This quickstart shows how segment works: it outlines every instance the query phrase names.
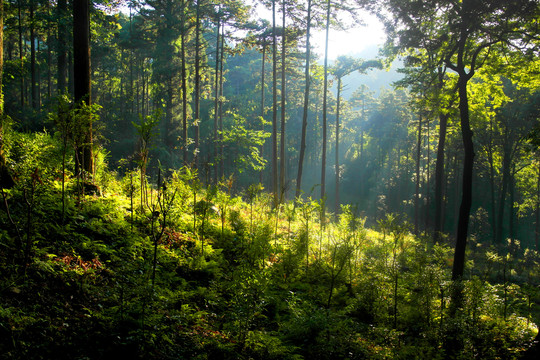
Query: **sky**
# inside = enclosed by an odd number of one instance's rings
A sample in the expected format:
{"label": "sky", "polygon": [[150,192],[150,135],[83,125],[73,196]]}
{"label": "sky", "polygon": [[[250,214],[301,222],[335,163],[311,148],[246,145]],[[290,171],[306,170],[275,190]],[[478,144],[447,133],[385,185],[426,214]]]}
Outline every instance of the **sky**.
{"label": "sky", "polygon": [[[355,56],[370,48],[382,46],[385,40],[385,36],[383,26],[375,16],[366,13],[362,17],[365,23],[365,26],[358,25],[346,31],[339,31],[335,29],[330,29],[329,34],[329,41],[328,56],[329,60],[335,60],[338,56],[345,55]],[[313,35],[312,42],[315,48],[315,52],[323,58],[324,54],[325,34],[325,30],[317,30]]]}
{"label": "sky", "polygon": [[[346,31],[341,31],[331,28],[329,32],[329,38],[328,59],[331,61],[342,55],[348,55],[352,56],[357,55],[369,48],[376,48],[381,47],[385,40],[385,36],[382,23],[374,16],[365,11],[361,11],[358,15],[365,25],[363,26],[357,25]],[[312,34],[311,42],[320,58],[324,58],[325,42],[325,32],[323,28],[320,30],[315,30]],[[258,2],[251,2],[255,9],[254,13],[260,18],[264,18],[271,22],[272,15],[270,10],[265,8]],[[346,15],[342,15],[341,21],[347,24],[352,23],[351,17]],[[277,11],[276,18],[277,25],[281,25],[281,13]]]}

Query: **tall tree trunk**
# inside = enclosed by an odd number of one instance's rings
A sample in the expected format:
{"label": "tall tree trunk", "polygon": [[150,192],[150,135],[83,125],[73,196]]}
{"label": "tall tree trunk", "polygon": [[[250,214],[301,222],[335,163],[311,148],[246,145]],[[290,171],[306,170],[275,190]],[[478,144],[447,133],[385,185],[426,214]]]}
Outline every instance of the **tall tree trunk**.
{"label": "tall tree trunk", "polygon": [[509,185],[509,200],[510,204],[509,205],[509,236],[513,245],[515,237],[515,221],[514,212],[515,190],[515,164],[511,167],[513,168],[510,176]]}
{"label": "tall tree trunk", "polygon": [[3,33],[4,25],[3,21],[4,15],[4,1],[0,0],[0,189],[11,188],[14,184],[13,180],[10,174],[9,174],[5,159],[4,152],[4,109],[3,80]]}
{"label": "tall tree trunk", "polygon": [[24,68],[24,58],[23,35],[23,30],[22,7],[22,0],[19,0],[17,4],[18,8],[18,24],[19,46],[19,50],[20,72],[20,94],[21,98],[20,101],[21,107],[21,111],[24,107],[25,103],[25,82],[24,77],[25,79]]}
{"label": "tall tree trunk", "polygon": [[282,1],[282,39],[281,74],[281,111],[280,144],[280,167],[279,180],[280,204],[284,201],[283,197],[285,192],[285,164],[286,160],[285,156],[286,128],[285,130],[286,123],[285,119],[286,109],[286,41],[287,43],[286,34],[286,1]]}
{"label": "tall tree trunk", "polygon": [[214,93],[215,100],[214,101],[214,113],[213,136],[213,147],[214,179],[214,184],[217,184],[218,180],[218,176],[219,168],[216,163],[218,160],[218,132],[219,90],[219,63],[220,55],[219,57],[220,47],[220,33],[221,23],[220,14],[217,14],[216,35],[215,65]]}
{"label": "tall tree trunk", "polygon": [[277,47],[276,24],[276,0],[272,0],[272,10],[273,46],[272,50],[273,54],[273,105],[272,132],[272,190],[274,198],[274,207],[277,207],[279,202],[278,175],[277,145]]}
{"label": "tall tree trunk", "polygon": [[325,199],[326,195],[326,159],[327,137],[327,103],[328,81],[328,54],[329,34],[330,20],[331,4],[331,0],[327,0],[327,4],[326,25],[325,30],[326,34],[325,41],[324,72],[323,89],[323,104],[322,139],[322,144],[321,167],[321,199]]}
{"label": "tall tree trunk", "polygon": [[506,195],[509,188],[509,184],[511,180],[510,168],[511,164],[511,159],[510,150],[506,144],[503,151],[502,172],[501,188],[499,195],[499,199],[497,217],[497,221],[495,225],[496,233],[495,239],[497,244],[503,244],[503,234],[504,212],[506,205]]}
{"label": "tall tree trunk", "polygon": [[431,225],[430,222],[430,201],[431,203],[430,190],[431,186],[430,185],[431,180],[430,175],[430,159],[431,155],[430,150],[430,120],[428,116],[426,119],[426,139],[425,141],[427,154],[426,155],[426,161],[425,170],[426,176],[424,190],[425,188],[425,220],[424,218],[425,224],[425,231],[429,230]]}
{"label": "tall tree trunk", "polygon": [[57,93],[60,94],[65,93],[67,89],[67,84],[66,80],[67,76],[67,49],[66,47],[68,34],[67,23],[67,0],[58,0],[57,5],[57,20],[58,22],[57,37]]}
{"label": "tall tree trunk", "polygon": [[535,230],[535,241],[536,251],[540,251],[540,162],[537,162],[537,170],[538,174],[537,175],[536,196],[536,204],[535,215],[536,219]]}
{"label": "tall tree trunk", "polygon": [[490,193],[491,207],[490,212],[492,228],[492,241],[496,243],[497,241],[497,232],[496,225],[497,221],[496,212],[495,189],[495,172],[494,168],[493,147],[493,142],[492,138],[493,130],[493,120],[494,119],[490,118],[489,141],[487,152],[489,165],[490,176]]}
{"label": "tall tree trunk", "polygon": [[[464,151],[464,158],[462,180],[462,191],[461,204],[459,210],[458,224],[454,260],[452,271],[452,280],[457,281],[461,281],[463,275],[465,263],[465,253],[467,242],[469,219],[470,211],[472,203],[472,182],[473,178],[474,148],[472,139],[473,133],[470,126],[467,87],[468,80],[472,77],[472,71],[468,74],[465,73],[464,67],[460,66],[460,72],[458,82],[459,105],[461,129]],[[453,304],[459,306],[459,301],[458,304]]]}
{"label": "tall tree trunk", "polygon": [[[4,38],[3,34],[4,24],[4,1],[0,0],[0,156],[4,155],[2,152],[3,146],[3,134],[2,130],[3,120],[4,99],[3,92],[3,80],[4,50],[3,46],[4,44]],[[0,162],[2,159],[0,157]]]}
{"label": "tall tree trunk", "polygon": [[[87,105],[91,105],[91,78],[90,55],[90,7],[89,0],[73,0],[73,32],[74,76],[74,99],[77,106],[81,106],[83,102]],[[80,155],[76,157],[82,162],[82,169],[89,174],[93,174],[92,137],[92,126],[91,122],[86,130],[85,143],[77,151]],[[75,170],[81,170],[80,168]]]}
{"label": "tall tree trunk", "polygon": [[419,232],[419,213],[420,191],[420,173],[421,151],[422,129],[422,115],[419,115],[418,122],[418,129],[416,155],[416,163],[415,200],[414,207],[415,211],[414,222],[414,232],[417,236]]}
{"label": "tall tree trunk", "polygon": [[[174,91],[172,77],[167,78],[166,103],[165,116],[166,132],[164,142],[167,148],[170,150],[174,149],[174,134],[173,115]],[[138,94],[138,88],[137,91]]]}
{"label": "tall tree trunk", "polygon": [[338,78],[337,93],[337,98],[336,121],[336,134],[335,157],[335,213],[338,214],[340,210],[340,176],[339,149],[339,145],[340,137],[339,139],[340,131],[340,107],[342,84],[342,77]]}
{"label": "tall tree trunk", "polygon": [[30,56],[30,60],[31,90],[31,104],[33,109],[36,110],[38,109],[38,96],[37,92],[36,61],[36,41],[35,30],[34,7],[34,1],[32,0],[30,2]]}
{"label": "tall tree trunk", "polygon": [[180,48],[181,56],[181,69],[182,77],[181,81],[182,103],[182,148],[183,164],[187,165],[188,160],[187,158],[188,154],[187,147],[188,143],[187,138],[188,134],[187,125],[187,108],[188,104],[187,97],[187,81],[186,56],[186,49],[185,45],[186,37],[186,29],[185,14],[186,0],[182,0],[181,15],[181,50]]}
{"label": "tall tree trunk", "polygon": [[[263,38],[263,44],[261,71],[261,106],[260,110],[261,122],[261,131],[264,132],[265,126],[264,127],[265,105],[265,74],[266,52],[266,48],[267,44],[266,42],[266,38]],[[259,182],[263,185],[263,179],[264,169],[261,169],[259,173]],[[260,155],[263,159],[264,155],[264,142],[260,147]]]}
{"label": "tall tree trunk", "polygon": [[53,44],[52,39],[51,32],[52,22],[51,24],[50,2],[47,2],[47,18],[48,16],[47,25],[47,99],[50,103],[52,96],[52,73],[51,69],[52,59],[52,54],[51,49]]}
{"label": "tall tree trunk", "polygon": [[306,46],[305,79],[304,101],[303,110],[302,125],[301,142],[299,152],[299,159],[295,197],[297,198],[300,196],[301,190],[303,170],[303,165],[305,154],[306,144],[307,122],[309,107],[309,94],[311,81],[310,74],[310,65],[311,55],[310,42],[311,20],[311,16],[312,0],[308,0],[307,17]]}
{"label": "tall tree trunk", "polygon": [[194,152],[194,165],[195,169],[199,169],[199,154],[200,138],[199,140],[200,132],[199,126],[200,122],[200,54],[201,32],[201,21],[200,17],[201,9],[200,10],[202,0],[197,0],[196,9],[196,13],[195,56],[195,77],[194,100],[194,132],[195,130],[194,139],[194,143],[195,147]]}
{"label": "tall tree trunk", "polygon": [[224,94],[223,92],[224,88],[223,89],[224,77],[223,78],[224,70],[224,57],[225,43],[224,30],[224,25],[222,22],[222,31],[221,44],[219,78],[219,94],[218,98],[220,99],[219,103],[218,112],[219,142],[219,178],[225,178],[224,169],[224,163],[223,128],[223,118],[222,113],[223,107],[223,103],[222,99]]}

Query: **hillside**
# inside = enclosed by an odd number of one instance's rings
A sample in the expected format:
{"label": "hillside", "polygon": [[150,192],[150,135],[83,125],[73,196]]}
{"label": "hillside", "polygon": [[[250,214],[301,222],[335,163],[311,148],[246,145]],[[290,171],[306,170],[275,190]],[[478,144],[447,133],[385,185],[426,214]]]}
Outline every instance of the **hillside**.
{"label": "hillside", "polygon": [[539,258],[536,252],[522,249],[515,242],[502,249],[472,243],[460,308],[452,307],[450,273],[453,250],[451,242],[433,244],[428,236],[411,236],[409,225],[393,213],[378,220],[378,229],[368,229],[352,207],[343,207],[340,216],[322,213],[321,203],[310,198],[296,204],[286,203],[272,210],[270,196],[257,184],[233,194],[233,178],[220,182],[219,186],[205,187],[188,167],[141,179],[139,168],[120,176],[107,169],[102,161],[93,181],[73,177],[70,157],[63,166],[62,141],[46,133],[25,134],[10,132],[6,159],[16,175],[16,187],[2,190],[0,241],[0,358],[5,359],[287,359],[389,359],[496,358],[517,359],[537,333],[538,309]]}

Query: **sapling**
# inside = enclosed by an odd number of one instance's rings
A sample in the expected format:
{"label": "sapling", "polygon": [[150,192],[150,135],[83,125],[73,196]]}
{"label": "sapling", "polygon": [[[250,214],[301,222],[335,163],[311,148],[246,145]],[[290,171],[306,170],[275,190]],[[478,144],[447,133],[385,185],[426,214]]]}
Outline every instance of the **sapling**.
{"label": "sapling", "polygon": [[223,240],[224,234],[224,225],[226,218],[227,210],[229,205],[231,201],[231,193],[234,180],[232,174],[228,179],[220,182],[220,185],[224,187],[227,192],[225,193],[221,192],[217,193],[220,201],[218,201],[219,213],[221,221],[221,240]]}
{"label": "sapling", "polygon": [[23,190],[24,197],[27,209],[26,230],[26,241],[24,253],[24,262],[25,270],[28,265],[30,257],[31,248],[32,242],[32,231],[33,213],[35,202],[35,194],[37,183],[43,184],[43,183],[40,177],[38,168],[36,168],[30,176],[29,186],[30,188],[28,193],[26,187]]}
{"label": "sapling", "polygon": [[146,172],[149,159],[149,153],[152,141],[157,135],[156,129],[160,121],[162,114],[161,109],[157,109],[153,114],[139,117],[139,124],[132,122],[139,136],[139,150],[137,154],[138,158],[137,163],[139,167],[140,173],[141,206],[141,210],[145,209],[143,204],[147,203],[147,193]]}
{"label": "sapling", "polygon": [[262,184],[258,183],[259,184],[251,184],[246,191],[248,203],[250,208],[250,232],[252,235],[253,231],[253,205],[256,199],[259,194],[264,188]]}
{"label": "sapling", "polygon": [[200,212],[202,215],[201,227],[199,232],[201,239],[201,257],[204,257],[204,248],[205,226],[209,213],[213,210],[213,206],[212,202],[217,193],[217,186],[211,186],[207,189],[205,199],[202,200],[195,204],[195,213]]}
{"label": "sapling", "polygon": [[[151,233],[154,247],[152,269],[152,289],[154,288],[155,280],[155,275],[157,264],[157,250],[159,242],[162,238],[166,228],[168,219],[168,215],[171,209],[177,191],[176,187],[171,193],[168,189],[166,180],[161,183],[161,169],[158,169],[158,176],[157,187],[156,202],[152,201],[148,206],[149,210],[150,210],[149,217],[151,225]],[[159,220],[159,227],[157,230],[155,224]]]}

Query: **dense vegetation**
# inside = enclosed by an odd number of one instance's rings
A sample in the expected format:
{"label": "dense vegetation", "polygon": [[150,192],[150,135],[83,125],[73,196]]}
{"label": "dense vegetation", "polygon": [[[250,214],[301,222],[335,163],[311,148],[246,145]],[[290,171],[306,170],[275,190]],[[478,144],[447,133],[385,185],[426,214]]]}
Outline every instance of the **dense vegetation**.
{"label": "dense vegetation", "polygon": [[[417,358],[425,359],[516,358],[537,355],[540,294],[540,63],[539,30],[540,6],[537,0],[451,1],[382,0],[226,1],[197,0],[95,1],[0,0],[0,356],[7,359],[50,358],[256,359]],[[379,17],[389,38],[377,59],[318,56],[313,52],[313,31],[331,32],[357,23],[367,11]],[[402,63],[400,80],[380,91],[353,81],[369,75],[379,87],[380,71]],[[257,18],[255,8],[270,11],[271,21]]]}
{"label": "dense vegetation", "polygon": [[454,358],[515,358],[529,346],[537,331],[540,261],[537,251],[523,250],[516,240],[504,252],[476,242],[471,246],[462,308],[452,316],[450,270],[453,250],[447,243],[433,244],[429,238],[410,236],[411,226],[398,215],[387,214],[373,230],[366,228],[355,207],[344,206],[338,217],[329,216],[321,223],[321,203],[310,198],[296,204],[286,203],[272,211],[272,198],[259,186],[251,186],[240,194],[231,193],[232,179],[203,189],[195,174],[186,167],[153,179],[150,183],[140,182],[140,171],[129,172],[121,178],[103,169],[95,179],[100,188],[82,189],[71,175],[62,192],[62,139],[45,133],[27,134],[10,132],[7,153],[20,177],[16,188],[2,191],[4,201],[1,262],[0,352],[5,359],[143,358],[258,359],[414,358],[439,359],[451,354],[457,341],[461,350]]}

